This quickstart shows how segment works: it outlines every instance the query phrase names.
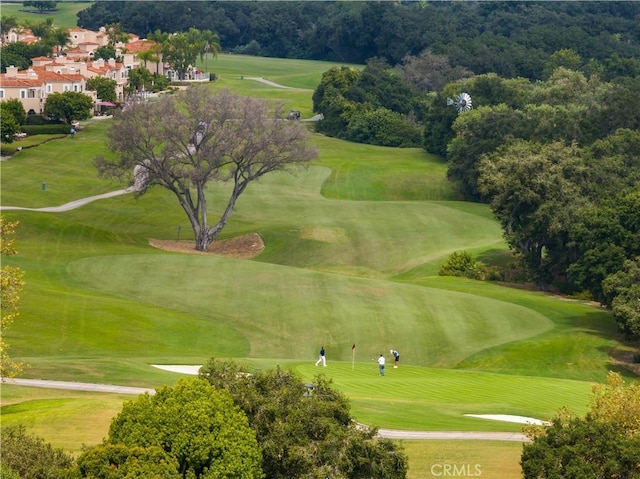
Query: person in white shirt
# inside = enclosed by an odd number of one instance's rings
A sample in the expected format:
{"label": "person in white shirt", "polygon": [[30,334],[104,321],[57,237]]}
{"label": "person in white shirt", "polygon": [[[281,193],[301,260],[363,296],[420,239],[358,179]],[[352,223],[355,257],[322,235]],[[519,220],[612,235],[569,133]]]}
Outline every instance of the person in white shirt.
{"label": "person in white shirt", "polygon": [[384,376],[385,372],[385,358],[382,353],[378,359],[379,368],[379,372],[380,376]]}

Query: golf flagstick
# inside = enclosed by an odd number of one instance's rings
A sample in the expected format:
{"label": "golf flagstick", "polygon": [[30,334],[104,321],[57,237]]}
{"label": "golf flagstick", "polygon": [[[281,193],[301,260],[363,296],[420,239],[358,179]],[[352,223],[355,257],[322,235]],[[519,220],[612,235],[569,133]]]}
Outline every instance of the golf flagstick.
{"label": "golf flagstick", "polygon": [[355,358],[355,351],[356,347],[355,343],[353,343],[352,350],[352,370],[354,370]]}

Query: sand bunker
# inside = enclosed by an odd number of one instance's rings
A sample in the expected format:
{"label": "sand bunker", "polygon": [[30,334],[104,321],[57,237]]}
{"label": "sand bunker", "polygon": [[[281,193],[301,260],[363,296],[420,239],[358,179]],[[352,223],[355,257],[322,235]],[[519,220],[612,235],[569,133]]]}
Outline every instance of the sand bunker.
{"label": "sand bunker", "polygon": [[522,416],[511,415],[501,414],[465,414],[465,416],[478,418],[483,419],[495,420],[509,422],[519,423],[523,424],[544,425],[550,425],[549,422],[533,418]]}
{"label": "sand bunker", "polygon": [[192,375],[198,375],[200,369],[203,365],[152,365],[153,367],[167,371],[172,372],[183,374]]}

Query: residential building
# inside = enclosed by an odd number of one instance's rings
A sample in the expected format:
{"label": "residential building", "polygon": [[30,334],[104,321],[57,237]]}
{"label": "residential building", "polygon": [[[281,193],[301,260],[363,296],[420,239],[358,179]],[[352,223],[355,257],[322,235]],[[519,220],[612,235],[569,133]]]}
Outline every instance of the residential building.
{"label": "residential building", "polygon": [[35,67],[20,71],[14,66],[9,66],[6,74],[0,75],[0,100],[20,99],[26,112],[30,114],[43,114],[45,100],[48,95],[54,93],[62,93],[68,91],[74,91],[86,94],[96,101],[95,92],[86,90],[86,78],[78,72],[64,72],[50,71],[43,67]]}

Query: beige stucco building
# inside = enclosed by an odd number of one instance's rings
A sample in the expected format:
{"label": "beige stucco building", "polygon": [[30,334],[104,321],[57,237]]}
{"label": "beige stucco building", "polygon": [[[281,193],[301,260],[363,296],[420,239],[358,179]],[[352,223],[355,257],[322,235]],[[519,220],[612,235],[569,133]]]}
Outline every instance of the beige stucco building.
{"label": "beige stucco building", "polygon": [[[102,59],[92,60],[96,49],[109,43],[108,35],[103,27],[97,32],[80,28],[69,29],[70,43],[64,55],[32,58],[32,65],[29,69],[20,71],[15,66],[8,66],[5,74],[0,74],[0,100],[19,99],[22,103],[26,112],[39,114],[43,112],[46,98],[49,94],[70,91],[81,92],[90,96],[96,104],[100,99],[96,97],[96,93],[86,89],[86,80],[98,76],[116,80],[116,94],[119,101],[123,101],[128,80],[128,71],[145,65],[137,56],[144,51],[155,50],[154,58],[146,61],[148,70],[154,73],[165,74],[166,70],[155,42],[140,39],[133,35],[128,43],[115,45],[121,63],[113,59],[106,60]],[[7,37],[7,41],[24,41],[30,38],[26,32],[19,33],[11,31]]]}

